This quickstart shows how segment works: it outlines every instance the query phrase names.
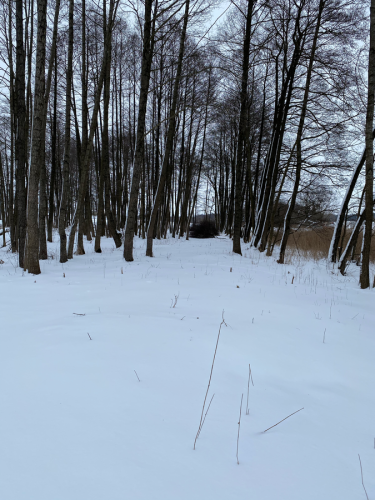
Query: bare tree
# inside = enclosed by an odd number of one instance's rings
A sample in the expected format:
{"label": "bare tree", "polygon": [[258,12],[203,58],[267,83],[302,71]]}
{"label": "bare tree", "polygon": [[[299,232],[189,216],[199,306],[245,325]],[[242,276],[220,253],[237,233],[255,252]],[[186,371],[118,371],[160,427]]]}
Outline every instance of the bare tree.
{"label": "bare tree", "polygon": [[365,227],[363,241],[362,255],[360,277],[360,285],[362,289],[370,288],[370,268],[369,270],[372,229],[373,215],[373,184],[374,180],[373,171],[373,128],[374,114],[375,92],[375,0],[371,0],[370,13],[370,41],[368,71],[368,89],[367,104],[366,127],[366,157],[365,196]]}
{"label": "bare tree", "polygon": [[46,37],[46,28],[47,0],[37,0],[38,20],[37,43],[35,78],[34,103],[31,148],[31,154],[30,171],[28,183],[27,229],[27,261],[26,261],[28,272],[34,274],[40,274],[39,257],[38,197],[38,192],[40,172],[41,158],[44,159],[44,140],[43,142],[45,122],[44,116],[45,102],[45,81]]}

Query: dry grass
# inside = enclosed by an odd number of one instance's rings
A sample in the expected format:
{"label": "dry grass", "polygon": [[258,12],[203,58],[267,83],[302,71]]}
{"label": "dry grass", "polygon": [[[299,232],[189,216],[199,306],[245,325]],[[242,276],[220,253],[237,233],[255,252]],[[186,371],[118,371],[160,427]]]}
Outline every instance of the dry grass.
{"label": "dry grass", "polygon": [[[318,228],[314,228],[302,229],[290,235],[287,248],[286,259],[288,261],[294,257],[300,257],[315,260],[315,261],[327,258],[331,240],[333,233],[333,226],[323,226]],[[355,251],[355,257],[356,259],[360,257],[362,238],[362,232],[358,239]],[[371,251],[371,262],[375,263],[375,234],[373,237]],[[348,228],[344,240],[343,248],[345,248],[347,242],[353,229]]]}

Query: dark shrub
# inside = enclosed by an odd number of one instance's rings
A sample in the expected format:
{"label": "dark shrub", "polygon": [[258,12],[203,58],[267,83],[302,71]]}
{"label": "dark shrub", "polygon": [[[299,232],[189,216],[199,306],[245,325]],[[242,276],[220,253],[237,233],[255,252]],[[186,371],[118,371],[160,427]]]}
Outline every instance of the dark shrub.
{"label": "dark shrub", "polygon": [[213,238],[219,234],[219,233],[214,222],[208,220],[204,220],[200,222],[191,225],[189,234],[191,238]]}

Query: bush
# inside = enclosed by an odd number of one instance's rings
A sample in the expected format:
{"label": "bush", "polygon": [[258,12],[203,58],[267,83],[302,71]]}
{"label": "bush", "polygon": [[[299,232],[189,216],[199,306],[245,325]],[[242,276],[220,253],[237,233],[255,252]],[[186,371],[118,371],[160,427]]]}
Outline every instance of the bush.
{"label": "bush", "polygon": [[191,225],[189,234],[191,238],[213,238],[219,234],[219,233],[214,222],[208,220],[204,220],[200,222]]}

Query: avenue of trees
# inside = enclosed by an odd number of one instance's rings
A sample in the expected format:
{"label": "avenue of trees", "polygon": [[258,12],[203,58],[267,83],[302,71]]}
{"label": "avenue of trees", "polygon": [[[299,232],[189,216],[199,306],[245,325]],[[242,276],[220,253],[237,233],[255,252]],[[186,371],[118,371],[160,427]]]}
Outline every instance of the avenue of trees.
{"label": "avenue of trees", "polygon": [[[124,260],[133,261],[133,241],[135,234],[147,240],[147,255],[152,257],[154,238],[189,237],[189,227],[196,213],[213,213],[217,229],[233,238],[233,251],[241,254],[241,239],[270,255],[277,251],[278,262],[283,265],[289,237],[296,227],[296,207],[305,206],[307,216],[298,225],[308,224],[311,212],[339,205],[328,259],[344,273],[359,237],[362,241],[360,287],[370,288],[370,253],[373,224],[373,163],[375,68],[375,0],[232,0],[222,3],[212,0],[2,0],[0,8],[0,89],[0,215],[4,247],[8,230],[10,250],[18,253],[19,266],[31,273],[40,274],[40,260],[47,259],[47,244],[59,231],[61,263],[85,253],[84,240],[94,240],[95,252],[101,252],[101,237],[111,236],[117,248],[123,245]],[[343,245],[349,214],[358,214],[347,245]]]}

